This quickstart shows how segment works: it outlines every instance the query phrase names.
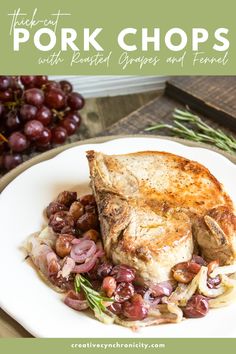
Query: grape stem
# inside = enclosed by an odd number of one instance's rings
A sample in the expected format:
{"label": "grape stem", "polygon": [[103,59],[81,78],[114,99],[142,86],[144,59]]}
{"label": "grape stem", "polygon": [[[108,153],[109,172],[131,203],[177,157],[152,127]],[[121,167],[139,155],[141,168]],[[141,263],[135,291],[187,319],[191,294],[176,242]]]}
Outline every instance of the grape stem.
{"label": "grape stem", "polygon": [[53,115],[59,118],[61,121],[64,117],[64,113],[62,112],[57,111],[56,109],[52,109],[52,113],[55,114]]}
{"label": "grape stem", "polygon": [[3,142],[8,142],[8,140],[1,132],[0,134],[0,140]]}

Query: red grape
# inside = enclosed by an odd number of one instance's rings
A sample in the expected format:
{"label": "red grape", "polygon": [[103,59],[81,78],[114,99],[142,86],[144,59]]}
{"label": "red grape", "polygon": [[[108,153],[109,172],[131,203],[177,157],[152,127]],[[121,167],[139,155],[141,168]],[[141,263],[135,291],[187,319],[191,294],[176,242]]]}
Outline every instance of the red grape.
{"label": "red grape", "polygon": [[76,92],[73,92],[68,95],[67,103],[69,107],[73,110],[79,110],[83,108],[84,104],[84,100],[83,96]]}
{"label": "red grape", "polygon": [[4,91],[0,91],[0,101],[4,102],[8,102],[13,101],[13,92],[11,90],[8,90]]}
{"label": "red grape", "polygon": [[35,76],[35,80],[34,83],[35,81],[35,86],[39,88],[40,88],[48,82],[48,76],[44,75],[45,76]]}
{"label": "red grape", "polygon": [[203,317],[207,314],[209,310],[209,306],[208,299],[205,297],[201,295],[193,295],[191,299],[188,301],[186,306],[183,310],[184,314],[185,317],[190,318],[198,318]]}
{"label": "red grape", "polygon": [[19,154],[12,154],[8,153],[3,156],[3,162],[2,162],[5,169],[9,171],[10,170],[14,168],[23,162],[23,159],[21,155]]}
{"label": "red grape", "polygon": [[59,82],[61,88],[63,92],[67,93],[67,94],[72,92],[73,88],[70,82],[65,80],[63,80]]}
{"label": "red grape", "polygon": [[219,275],[214,278],[208,277],[207,282],[207,286],[211,289],[218,287],[221,282],[221,279]]}
{"label": "red grape", "polygon": [[14,91],[22,90],[17,78],[11,77],[10,80],[10,88]]}
{"label": "red grape", "polygon": [[[84,104],[84,99],[79,93],[73,92],[73,86],[69,81],[63,80],[59,82],[51,80],[45,75],[26,75],[24,76],[0,76],[0,132],[4,138],[0,146],[0,168],[7,170],[13,168],[23,161],[21,154],[28,154],[36,149],[42,151],[51,148],[55,145],[62,144],[66,141],[67,137],[75,133],[81,122],[81,117],[77,110],[82,108]],[[80,225],[82,223],[86,224],[97,221],[96,208],[89,205],[85,207],[85,220],[80,220]]]}
{"label": "red grape", "polygon": [[0,76],[0,90],[3,91],[7,90],[10,86],[10,78],[7,76]]}
{"label": "red grape", "polygon": [[46,145],[50,143],[52,135],[51,130],[47,128],[44,128],[39,138],[38,138],[36,142],[37,146],[44,145]]}
{"label": "red grape", "polygon": [[133,287],[132,283],[122,282],[120,283],[119,283],[115,291],[115,295],[114,297],[116,302],[122,303],[130,299],[134,294],[134,285]]}
{"label": "red grape", "polygon": [[64,118],[68,118],[74,121],[77,125],[78,126],[79,126],[81,122],[81,118],[80,114],[76,111],[72,111],[70,110],[66,112],[65,113]]}
{"label": "red grape", "polygon": [[5,108],[3,104],[1,102],[0,105],[0,117],[4,115],[5,111]]}
{"label": "red grape", "polygon": [[25,102],[34,106],[38,107],[42,106],[42,105],[44,101],[44,96],[43,91],[37,88],[32,88],[30,89],[29,89],[24,92],[24,96]]}
{"label": "red grape", "polygon": [[111,275],[115,278],[117,282],[131,282],[134,280],[135,276],[135,270],[132,268],[128,266],[124,265],[116,265],[113,269],[111,273]]}
{"label": "red grape", "polygon": [[102,291],[107,295],[105,296],[111,297],[116,289],[117,284],[116,283],[115,279],[113,277],[109,276],[108,276],[104,278],[102,284]]}
{"label": "red grape", "polygon": [[142,320],[147,317],[148,313],[148,310],[141,295],[137,294],[136,294],[129,300],[131,301],[126,301],[123,305],[122,311],[123,309],[123,315],[129,320],[133,321],[137,321]]}
{"label": "red grape", "polygon": [[45,90],[48,91],[55,89],[60,89],[60,84],[58,82],[54,81],[48,81],[45,85]]}
{"label": "red grape", "polygon": [[122,304],[117,302],[113,302],[110,306],[107,307],[108,310],[117,315],[120,315],[122,311]]}
{"label": "red grape", "polygon": [[46,92],[45,95],[45,102],[48,107],[54,109],[59,110],[65,107],[66,102],[65,95],[61,89],[51,89],[51,90]]}
{"label": "red grape", "polygon": [[111,263],[106,263],[108,262],[104,263],[103,263],[98,266],[97,270],[97,274],[99,278],[103,278],[107,276],[111,273],[113,267]]}
{"label": "red grape", "polygon": [[35,76],[20,76],[20,80],[23,86],[27,88],[29,88],[34,87],[35,81]]}
{"label": "red grape", "polygon": [[17,130],[21,125],[21,123],[17,113],[14,111],[9,111],[7,115],[6,116],[6,127],[11,131]]}
{"label": "red grape", "polygon": [[45,126],[46,126],[50,124],[52,120],[52,113],[50,109],[45,106],[42,106],[42,107],[38,109],[37,113],[35,118],[39,121]]}
{"label": "red grape", "polygon": [[57,127],[52,130],[52,139],[53,143],[58,144],[63,144],[67,138],[67,131],[62,127]]}
{"label": "red grape", "polygon": [[34,119],[35,119],[37,112],[37,108],[35,106],[27,104],[24,104],[20,109],[20,115],[23,121],[28,121]]}
{"label": "red grape", "polygon": [[27,137],[31,140],[35,140],[39,138],[41,135],[44,129],[44,127],[42,123],[36,120],[32,120],[28,122],[27,122],[24,128],[24,132]]}
{"label": "red grape", "polygon": [[27,149],[28,145],[28,143],[27,139],[25,135],[19,132],[15,132],[11,134],[8,140],[9,147],[10,147],[12,151],[17,152],[21,152]]}
{"label": "red grape", "polygon": [[76,123],[73,120],[69,118],[66,118],[62,120],[60,124],[62,127],[66,129],[68,136],[69,136],[73,134],[76,132],[77,127]]}

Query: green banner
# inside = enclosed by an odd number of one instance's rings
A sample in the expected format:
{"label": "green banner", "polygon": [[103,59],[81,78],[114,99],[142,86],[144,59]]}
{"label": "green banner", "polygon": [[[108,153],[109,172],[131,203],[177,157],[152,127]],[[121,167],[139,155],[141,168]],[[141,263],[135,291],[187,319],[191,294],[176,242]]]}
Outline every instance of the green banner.
{"label": "green banner", "polygon": [[73,354],[78,353],[88,354],[92,353],[96,354],[101,353],[117,353],[130,354],[134,353],[138,354],[149,353],[172,354],[179,354],[192,353],[190,354],[209,353],[220,354],[225,353],[230,354],[235,352],[236,339],[166,339],[156,338],[154,339],[71,339],[2,339],[0,342],[0,352],[6,354],[14,354],[18,353],[31,354],[54,353],[60,354],[69,353]]}
{"label": "green banner", "polygon": [[13,0],[9,1],[1,1],[0,8],[1,29],[0,33],[1,55],[1,74],[24,74],[123,75],[236,75],[236,43],[235,0],[226,0],[221,2],[200,0],[194,2],[189,0],[167,1],[147,0],[143,2],[135,0],[125,0],[113,1],[101,0],[97,1],[63,0],[52,1],[24,0]]}

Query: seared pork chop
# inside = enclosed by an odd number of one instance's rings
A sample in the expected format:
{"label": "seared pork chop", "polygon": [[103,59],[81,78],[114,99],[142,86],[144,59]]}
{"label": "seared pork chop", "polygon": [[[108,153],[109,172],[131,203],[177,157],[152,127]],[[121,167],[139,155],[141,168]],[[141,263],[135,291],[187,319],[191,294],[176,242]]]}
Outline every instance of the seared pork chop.
{"label": "seared pork chop", "polygon": [[[142,152],[124,155],[114,155],[110,156],[90,150],[87,154],[89,162],[92,188],[97,202],[103,240],[106,253],[115,263],[123,263],[135,267],[141,279],[146,283],[163,281],[169,279],[171,275],[171,268],[177,263],[191,259],[193,251],[192,225],[203,219],[209,210],[215,207],[223,205],[232,211],[233,207],[231,199],[224,191],[222,186],[211,173],[208,169],[198,163],[173,154],[162,152]],[[202,241],[199,245],[204,247]]]}

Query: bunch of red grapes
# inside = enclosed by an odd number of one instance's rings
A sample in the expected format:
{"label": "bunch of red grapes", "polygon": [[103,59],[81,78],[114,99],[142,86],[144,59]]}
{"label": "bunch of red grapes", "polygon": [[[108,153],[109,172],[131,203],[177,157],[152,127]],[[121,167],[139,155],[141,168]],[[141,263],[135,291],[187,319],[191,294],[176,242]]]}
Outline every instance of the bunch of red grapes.
{"label": "bunch of red grapes", "polygon": [[28,154],[34,151],[44,151],[49,149],[58,144],[62,144],[66,141],[67,137],[74,134],[78,128],[81,122],[81,117],[78,111],[82,109],[84,105],[84,99],[82,95],[73,91],[73,87],[69,81],[62,81],[58,82],[49,80],[47,76],[0,76],[0,170],[4,170],[8,171],[20,164],[23,160],[23,154]]}

